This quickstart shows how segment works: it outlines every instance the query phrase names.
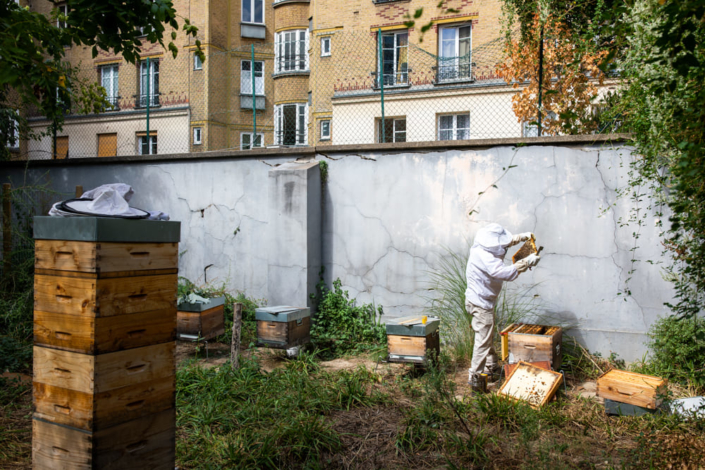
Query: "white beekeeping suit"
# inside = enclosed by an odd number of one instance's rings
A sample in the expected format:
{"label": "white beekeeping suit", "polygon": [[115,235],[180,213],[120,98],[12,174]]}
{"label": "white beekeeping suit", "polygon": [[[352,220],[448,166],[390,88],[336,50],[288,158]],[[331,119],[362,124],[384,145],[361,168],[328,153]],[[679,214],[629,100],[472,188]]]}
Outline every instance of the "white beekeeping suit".
{"label": "white beekeeping suit", "polygon": [[538,263],[540,257],[533,254],[513,265],[504,265],[504,259],[508,248],[531,238],[533,233],[527,232],[514,236],[497,223],[491,223],[478,231],[471,249],[466,272],[467,288],[465,295],[467,312],[472,316],[472,327],[475,333],[474,348],[470,371],[470,383],[475,387],[479,385],[478,378],[480,373],[494,374],[497,367],[497,360],[492,341],[494,326],[494,309],[504,281],[513,281],[523,272]]}

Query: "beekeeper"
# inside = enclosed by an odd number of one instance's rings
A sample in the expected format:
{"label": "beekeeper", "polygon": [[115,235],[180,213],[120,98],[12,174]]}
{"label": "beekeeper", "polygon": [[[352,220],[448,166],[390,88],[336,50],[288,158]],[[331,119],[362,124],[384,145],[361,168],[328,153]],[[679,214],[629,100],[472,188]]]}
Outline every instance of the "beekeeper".
{"label": "beekeeper", "polygon": [[471,248],[466,272],[467,288],[465,295],[467,312],[472,316],[472,327],[475,333],[473,356],[469,371],[471,387],[476,390],[481,390],[480,373],[494,375],[499,371],[498,363],[493,344],[494,314],[496,303],[504,281],[513,281],[522,273],[538,263],[541,258],[534,253],[512,265],[504,265],[504,259],[508,248],[522,242],[529,240],[532,236],[531,232],[514,235],[498,224],[492,223],[479,230]]}

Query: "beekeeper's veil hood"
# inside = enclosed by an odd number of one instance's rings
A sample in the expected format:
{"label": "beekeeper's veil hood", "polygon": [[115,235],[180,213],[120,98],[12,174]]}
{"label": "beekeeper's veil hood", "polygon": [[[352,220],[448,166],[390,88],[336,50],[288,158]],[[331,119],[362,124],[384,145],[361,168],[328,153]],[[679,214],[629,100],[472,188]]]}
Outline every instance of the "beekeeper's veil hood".
{"label": "beekeeper's veil hood", "polygon": [[484,248],[488,251],[498,256],[504,256],[506,253],[506,249],[512,241],[513,235],[497,223],[491,223],[478,231],[474,240],[474,245],[478,245]]}

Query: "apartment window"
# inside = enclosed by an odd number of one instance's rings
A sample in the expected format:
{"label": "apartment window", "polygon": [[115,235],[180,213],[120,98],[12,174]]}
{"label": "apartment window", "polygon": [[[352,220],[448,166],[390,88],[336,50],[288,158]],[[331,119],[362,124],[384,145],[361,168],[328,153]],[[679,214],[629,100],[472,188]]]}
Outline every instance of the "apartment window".
{"label": "apartment window", "polygon": [[[524,121],[522,124],[522,137],[539,137],[538,128],[536,118],[532,121]],[[550,120],[554,120],[558,118],[557,114],[555,112],[549,111],[546,118]],[[545,132],[545,127],[542,127],[542,135],[546,135]]]}
{"label": "apartment window", "polygon": [[438,140],[465,140],[469,139],[470,131],[470,117],[468,113],[463,114],[449,115],[442,115],[438,117]]}
{"label": "apartment window", "polygon": [[[384,86],[408,85],[408,32],[398,32],[396,33],[388,33],[382,35],[382,75]],[[379,58],[377,66],[379,68]]]}
{"label": "apartment window", "polygon": [[399,142],[406,142],[406,118],[388,118],[383,121],[378,119],[378,139],[380,143]]}
{"label": "apartment window", "polygon": [[468,80],[472,78],[471,61],[471,25],[463,25],[465,26],[445,27],[440,29],[440,49],[437,80],[438,82],[462,80]]}
{"label": "apartment window", "polygon": [[203,64],[200,57],[199,57],[195,52],[193,56],[194,58],[194,70],[202,70],[203,68]]}
{"label": "apartment window", "polygon": [[309,35],[307,30],[293,30],[276,33],[275,42],[275,54],[276,72],[299,71],[307,71],[309,67],[307,50],[308,48]]}
{"label": "apartment window", "polygon": [[108,65],[100,67],[101,85],[106,91],[106,98],[113,107],[117,107],[119,94],[119,65]]}
{"label": "apartment window", "polygon": [[[241,63],[241,89],[240,93],[244,95],[252,95],[253,77],[252,62],[244,60]],[[254,61],[254,77],[255,95],[265,95],[264,86],[264,61]]]}
{"label": "apartment window", "polygon": [[276,145],[292,146],[297,145],[306,145],[308,140],[307,136],[308,126],[308,121],[307,104],[303,103],[297,104],[275,105],[275,141]]}
{"label": "apartment window", "polygon": [[69,156],[69,136],[60,136],[55,139],[55,146],[56,152],[54,156],[55,159],[67,159]]}
{"label": "apartment window", "polygon": [[321,56],[324,57],[331,56],[331,37],[325,37],[321,38]]}
{"label": "apartment window", "polygon": [[[8,121],[8,126],[6,130],[0,135],[0,145],[3,145],[10,149],[19,149],[19,124],[16,118],[12,117],[12,115],[16,115],[14,112],[7,110],[8,113],[11,113]],[[0,130],[1,133],[4,130]]]}
{"label": "apartment window", "polygon": [[[63,16],[67,17],[69,12],[68,7],[65,3],[64,5],[61,5],[57,6],[57,8],[59,15],[63,15]],[[66,28],[66,24],[65,20],[58,17],[57,18],[57,22],[56,26],[62,29]]]}
{"label": "apartment window", "polygon": [[193,130],[193,144],[196,145],[201,145],[202,143],[202,128],[200,127],[194,127]]}
{"label": "apartment window", "polygon": [[146,134],[138,136],[139,153],[142,155],[156,155],[158,150],[157,143],[157,137],[156,133],[150,133],[149,138]]}
{"label": "apartment window", "polygon": [[240,134],[240,144],[241,150],[249,150],[255,147],[262,147],[262,143],[264,138],[264,134],[258,133],[254,146],[252,145],[253,137],[253,133],[246,133],[244,132]]}
{"label": "apartment window", "polygon": [[147,61],[142,61],[140,67],[140,92],[139,107],[146,107],[148,98],[150,106],[159,106],[159,60],[150,60],[149,65]]}
{"label": "apartment window", "polygon": [[323,120],[321,121],[320,122],[320,140],[330,140],[331,138],[331,121],[329,120]]}
{"label": "apartment window", "polygon": [[264,0],[242,0],[242,21],[245,23],[256,23],[260,24],[264,23]]}
{"label": "apartment window", "polygon": [[98,134],[98,157],[112,157],[117,156],[117,133],[110,133],[106,134]]}

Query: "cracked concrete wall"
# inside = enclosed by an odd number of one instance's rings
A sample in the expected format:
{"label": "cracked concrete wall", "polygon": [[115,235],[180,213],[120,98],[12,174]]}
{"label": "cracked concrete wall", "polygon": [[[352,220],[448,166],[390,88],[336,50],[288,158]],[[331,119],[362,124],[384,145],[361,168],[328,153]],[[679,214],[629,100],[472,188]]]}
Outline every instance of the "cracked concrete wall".
{"label": "cracked concrete wall", "polygon": [[[439,268],[439,259],[447,254],[446,248],[466,256],[476,231],[488,222],[498,222],[514,233],[533,231],[539,245],[545,246],[540,265],[504,287],[514,294],[529,289],[547,316],[576,327],[570,331],[590,349],[607,354],[613,351],[630,361],[640,358],[645,351],[645,331],[658,316],[668,313],[663,303],[673,298],[670,284],[662,279],[658,265],[647,264],[646,260],[660,261],[662,249],[653,218],[640,230],[635,264],[632,260],[635,225],[623,225],[630,217],[631,200],[617,199],[615,189],[627,181],[626,165],[630,157],[629,149],[600,146],[575,148],[534,146],[403,154],[333,154],[320,157],[329,159],[329,175],[324,197],[324,263],[329,281],[339,277],[353,298],[383,306],[388,317],[420,313],[429,302],[429,273]],[[642,201],[641,215],[654,212]]]}
{"label": "cracked concrete wall", "polygon": [[[419,313],[428,305],[429,272],[437,269],[446,248],[466,255],[476,230],[488,222],[499,222],[513,232],[533,231],[544,248],[541,265],[504,287],[515,293],[528,286],[548,314],[576,327],[571,331],[590,349],[608,355],[612,350],[629,361],[639,358],[644,352],[645,331],[658,316],[668,313],[663,303],[672,299],[671,285],[662,279],[657,262],[662,259],[659,230],[648,216],[635,243],[634,225],[627,226],[633,201],[616,197],[615,188],[626,184],[630,149],[605,146],[536,146],[430,151],[317,154],[329,163],[328,178],[322,193],[322,259],[328,282],[338,277],[354,299],[383,306],[387,318]],[[31,167],[27,174],[20,168],[0,168],[0,179],[19,185],[26,182],[49,180],[52,187],[71,197],[76,184],[88,189],[106,182],[126,182],[135,188],[134,206],[146,209],[161,209],[182,222],[180,274],[198,282],[204,282],[204,267],[213,264],[207,271],[208,280],[226,284],[229,289],[243,291],[256,298],[271,298],[273,287],[268,280],[268,264],[288,265],[270,258],[273,224],[269,210],[269,171],[295,158],[283,156],[274,158],[241,158],[148,163],[134,162]],[[311,268],[290,282],[308,284]],[[654,214],[643,201],[640,215]],[[309,204],[306,217],[313,214],[315,204]]]}

